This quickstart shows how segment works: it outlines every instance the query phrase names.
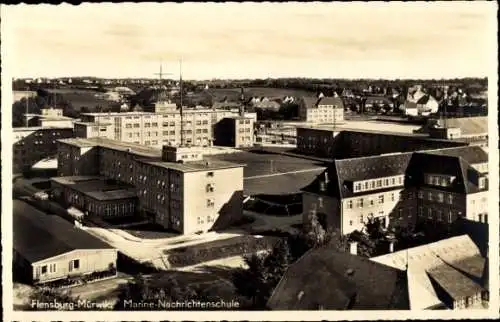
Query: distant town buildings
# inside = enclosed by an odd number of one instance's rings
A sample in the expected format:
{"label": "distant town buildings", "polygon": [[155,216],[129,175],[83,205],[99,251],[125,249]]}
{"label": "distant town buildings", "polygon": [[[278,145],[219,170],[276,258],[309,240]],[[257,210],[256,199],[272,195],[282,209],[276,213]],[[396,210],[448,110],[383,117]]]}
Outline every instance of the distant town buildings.
{"label": "distant town buildings", "polygon": [[[243,188],[243,165],[222,161],[206,161],[203,157],[203,149],[196,147],[179,147],[165,146],[160,150],[136,144],[97,138],[88,139],[76,138],[59,141],[58,160],[58,176],[98,176],[134,187],[138,198],[137,209],[146,217],[167,229],[186,234],[209,230],[215,225],[225,226],[240,218],[242,214]],[[94,213],[106,216],[121,215],[126,204],[131,197],[130,193],[120,192],[106,197],[113,188],[105,189],[107,193],[97,193],[100,197],[98,202],[88,192],[84,193],[86,202],[78,201],[83,192],[78,190],[78,184],[73,184],[77,178],[57,178],[56,182],[68,192],[64,194],[66,202],[80,208],[83,212]],[[121,185],[114,190],[125,191]],[[128,211],[133,211],[129,202]]]}
{"label": "distant town buildings", "polygon": [[317,213],[326,226],[338,228],[344,234],[363,229],[365,222],[370,218],[378,218],[386,228],[395,227],[415,227],[418,221],[426,220],[451,224],[459,218],[488,223],[488,154],[479,147],[473,146],[466,147],[448,148],[429,151],[402,153],[337,160],[322,174],[303,190],[304,221],[307,222],[310,213]]}
{"label": "distant town buildings", "polygon": [[303,97],[299,105],[298,115],[300,120],[310,123],[322,124],[336,124],[341,123],[344,119],[344,105],[342,99],[339,97],[322,97],[318,98],[314,97]]}
{"label": "distant town buildings", "polygon": [[401,107],[405,115],[410,116],[428,116],[431,114],[437,113],[439,109],[439,102],[433,97],[422,90],[421,86],[417,86],[416,89],[410,89],[407,95],[406,101]]}
{"label": "distant town buildings", "polygon": [[434,138],[458,141],[459,142],[466,142],[472,145],[477,145],[487,147],[488,145],[488,116],[479,117],[457,118],[436,119],[438,118],[429,119],[423,127],[414,133],[427,133],[430,137]]}

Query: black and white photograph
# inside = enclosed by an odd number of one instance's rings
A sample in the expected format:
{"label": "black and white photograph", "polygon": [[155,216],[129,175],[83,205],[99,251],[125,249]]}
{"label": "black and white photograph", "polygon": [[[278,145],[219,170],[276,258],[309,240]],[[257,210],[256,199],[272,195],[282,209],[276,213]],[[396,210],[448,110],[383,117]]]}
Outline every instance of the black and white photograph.
{"label": "black and white photograph", "polygon": [[2,5],[2,248],[4,308],[11,320],[46,318],[86,319],[141,320],[152,318],[187,320],[250,320],[365,319],[436,318],[499,317],[499,222],[497,96],[497,2],[371,2],[181,3],[109,3]]}

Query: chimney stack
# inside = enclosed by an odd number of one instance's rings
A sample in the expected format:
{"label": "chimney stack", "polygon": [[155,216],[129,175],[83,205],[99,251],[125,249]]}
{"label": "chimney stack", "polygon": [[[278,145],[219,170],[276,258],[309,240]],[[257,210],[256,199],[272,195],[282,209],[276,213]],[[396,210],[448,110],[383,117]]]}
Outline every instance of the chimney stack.
{"label": "chimney stack", "polygon": [[324,176],[324,180],[325,184],[328,184],[329,182],[328,172],[326,171],[325,170]]}
{"label": "chimney stack", "polygon": [[391,240],[389,244],[389,252],[392,253],[394,252],[394,248],[395,242],[394,240]]}

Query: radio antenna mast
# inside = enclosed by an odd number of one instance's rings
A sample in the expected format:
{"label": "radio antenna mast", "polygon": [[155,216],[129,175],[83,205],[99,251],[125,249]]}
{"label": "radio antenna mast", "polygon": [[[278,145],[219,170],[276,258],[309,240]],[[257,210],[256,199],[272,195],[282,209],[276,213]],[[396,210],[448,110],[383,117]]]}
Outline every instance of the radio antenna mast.
{"label": "radio antenna mast", "polygon": [[179,64],[179,76],[180,74],[179,80],[180,102],[180,109],[181,127],[181,146],[184,146],[184,127],[183,108],[183,95],[182,76],[182,59],[181,57]]}

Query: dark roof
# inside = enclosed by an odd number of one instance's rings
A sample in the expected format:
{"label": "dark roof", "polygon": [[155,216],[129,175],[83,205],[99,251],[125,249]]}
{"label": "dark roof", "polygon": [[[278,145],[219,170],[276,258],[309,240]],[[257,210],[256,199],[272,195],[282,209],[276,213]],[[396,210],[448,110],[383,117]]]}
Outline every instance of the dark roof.
{"label": "dark roof", "polygon": [[[404,175],[407,167],[411,158],[411,153],[402,153],[399,154],[376,156],[339,160],[335,160],[331,166],[311,183],[302,190],[304,191],[318,193],[320,190],[320,183],[325,179],[325,172],[327,173],[329,182],[326,187],[324,194],[336,196],[342,198],[347,198],[355,195],[349,187],[348,182],[373,179],[399,175]],[[373,190],[355,194],[362,195],[368,193],[373,193],[376,191]]]}
{"label": "dark roof", "polygon": [[459,158],[453,156],[421,153],[415,153],[412,158],[408,168],[408,180],[410,184],[421,186],[425,186],[425,182],[424,177],[426,173],[447,175],[456,177],[451,186],[445,187],[440,187],[440,190],[459,193],[466,193],[466,184],[464,183],[463,168],[463,164],[461,163]]}
{"label": "dark roof", "polygon": [[420,104],[427,104],[430,98],[431,97],[427,94],[423,96],[415,103]]}
{"label": "dark roof", "polygon": [[406,273],[396,269],[371,261],[367,258],[345,253],[335,252],[328,248],[311,250],[295,263],[290,266],[268,301],[268,307],[275,310],[342,310],[351,309],[355,310],[366,309],[409,309],[409,304]]}
{"label": "dark roof", "polygon": [[14,249],[23,257],[32,263],[46,259],[78,249],[113,249],[108,244],[75,227],[69,222],[56,215],[48,215],[40,211],[24,202],[17,200],[13,200],[13,207],[14,211],[13,218],[13,225],[14,229],[13,244]]}
{"label": "dark roof", "polygon": [[470,164],[484,163],[488,163],[488,153],[478,146],[466,146],[462,147],[447,148],[436,150],[429,150],[424,153],[428,154],[445,155],[457,157],[460,157]]}
{"label": "dark roof", "polygon": [[305,105],[307,109],[315,107],[319,99],[316,97],[304,96],[306,97],[302,97],[302,100]]}
{"label": "dark roof", "polygon": [[441,265],[427,272],[432,279],[439,284],[442,289],[444,290],[455,300],[463,298],[467,296],[471,296],[484,290],[483,288],[472,280],[452,267],[448,265]]}
{"label": "dark roof", "polygon": [[341,98],[339,97],[323,97],[318,100],[317,105],[333,105],[338,107],[336,108],[343,108],[343,102]]}
{"label": "dark roof", "polygon": [[[371,190],[354,194],[349,186],[351,182],[401,175],[407,175],[405,180],[407,184],[420,186],[425,185],[424,177],[425,173],[449,175],[457,178],[450,187],[440,187],[443,191],[462,193],[471,193],[478,192],[479,188],[472,179],[480,175],[470,164],[488,162],[488,155],[482,148],[475,146],[451,148],[421,152],[413,152],[337,160],[333,162],[331,166],[301,190],[308,192],[320,193],[320,186],[325,180],[325,172],[328,178],[323,194],[343,198],[348,198],[355,195],[361,195],[384,191],[382,190]],[[388,188],[387,190],[393,190],[393,188]]]}

